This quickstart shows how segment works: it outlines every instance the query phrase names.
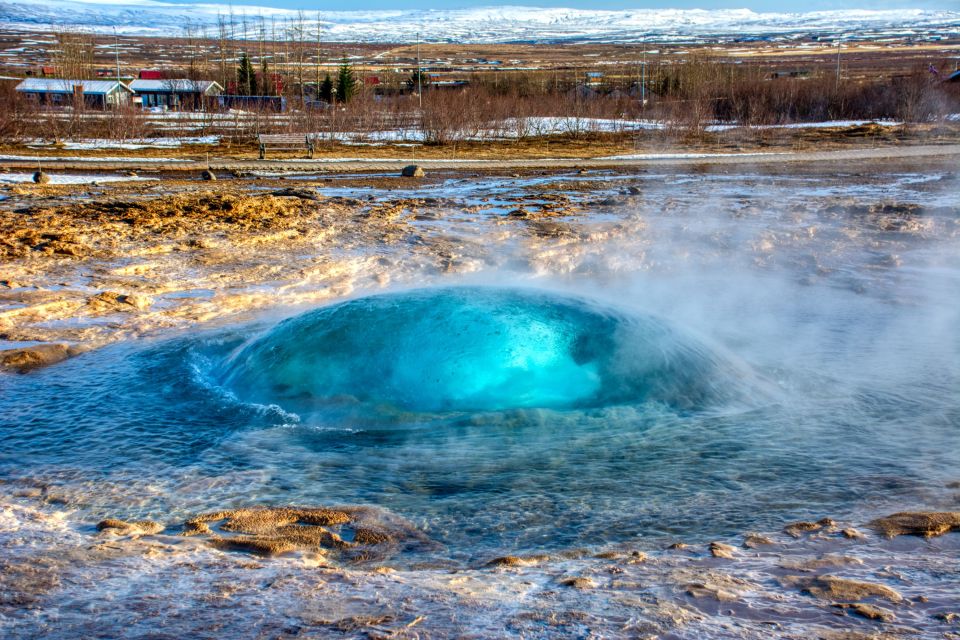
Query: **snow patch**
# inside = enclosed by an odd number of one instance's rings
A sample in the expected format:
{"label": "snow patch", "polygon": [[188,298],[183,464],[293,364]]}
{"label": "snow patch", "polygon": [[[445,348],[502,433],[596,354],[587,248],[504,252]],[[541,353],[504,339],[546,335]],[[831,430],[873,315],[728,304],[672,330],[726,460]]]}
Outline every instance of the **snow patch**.
{"label": "snow patch", "polygon": [[[157,138],[145,138],[122,140],[98,139],[86,139],[74,141],[62,141],[58,147],[67,150],[90,150],[111,149],[136,150],[150,148],[179,148],[184,145],[218,145],[221,137],[214,135],[206,136]],[[26,143],[28,147],[37,148],[55,146],[56,142],[50,141],[37,140]]]}
{"label": "snow patch", "polygon": [[745,153],[644,153],[607,156],[596,158],[600,160],[656,160],[679,159],[715,158],[724,157],[774,156],[775,155],[783,155],[782,153],[766,152],[749,152]]}
{"label": "snow patch", "polygon": [[[115,175],[93,175],[63,174],[47,173],[49,180],[49,184],[58,185],[88,184],[114,182],[141,181],[157,180],[154,178],[150,178]],[[33,173],[6,173],[0,175],[0,184],[12,184],[33,183]]]}
{"label": "snow patch", "polygon": [[89,162],[93,163],[100,162],[150,163],[162,163],[166,164],[183,163],[193,163],[193,160],[167,158],[161,157],[101,156],[37,156],[15,155],[0,155],[0,161],[33,162]]}

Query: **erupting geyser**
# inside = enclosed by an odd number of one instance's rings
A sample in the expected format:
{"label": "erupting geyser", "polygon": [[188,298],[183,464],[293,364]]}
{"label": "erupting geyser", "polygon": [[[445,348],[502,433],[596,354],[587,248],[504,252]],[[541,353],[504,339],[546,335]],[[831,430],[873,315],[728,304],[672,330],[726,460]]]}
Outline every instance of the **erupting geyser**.
{"label": "erupting geyser", "polygon": [[524,408],[585,408],[659,401],[678,409],[696,409],[731,392],[737,369],[697,341],[650,316],[630,315],[581,299],[541,291],[465,287],[420,290],[355,299],[290,318],[240,350],[229,363],[224,382],[246,401],[278,405],[297,412],[310,412],[331,403],[356,402],[414,412],[491,411]]}

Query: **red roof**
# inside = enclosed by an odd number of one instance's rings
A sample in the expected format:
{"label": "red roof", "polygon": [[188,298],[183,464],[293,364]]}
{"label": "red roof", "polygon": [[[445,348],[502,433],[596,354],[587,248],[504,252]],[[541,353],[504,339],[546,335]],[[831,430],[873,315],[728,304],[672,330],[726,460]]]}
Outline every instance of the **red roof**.
{"label": "red roof", "polygon": [[164,75],[163,71],[159,70],[141,70],[139,73],[139,79],[150,80],[164,80]]}

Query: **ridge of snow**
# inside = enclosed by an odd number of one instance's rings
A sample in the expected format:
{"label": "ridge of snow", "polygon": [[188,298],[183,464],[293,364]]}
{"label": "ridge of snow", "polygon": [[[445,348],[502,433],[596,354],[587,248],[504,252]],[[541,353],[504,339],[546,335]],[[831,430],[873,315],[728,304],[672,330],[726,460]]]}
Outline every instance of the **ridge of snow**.
{"label": "ridge of snow", "polygon": [[837,10],[796,13],[755,12],[749,9],[649,9],[605,10],[503,6],[445,10],[387,10],[302,12],[290,9],[209,3],[179,4],[157,0],[0,0],[0,27],[36,31],[70,27],[137,35],[171,35],[171,29],[189,24],[213,35],[219,18],[233,19],[237,36],[241,38],[245,19],[248,37],[256,38],[261,17],[269,28],[271,20],[277,20],[281,29],[302,16],[309,33],[316,33],[318,25],[323,41],[402,42],[414,40],[418,32],[423,41],[487,43],[529,41],[584,41],[621,42],[668,36],[692,37],[710,35],[751,36],[798,33],[829,33],[843,36],[869,31],[887,34],[960,33],[960,11],[915,9]]}

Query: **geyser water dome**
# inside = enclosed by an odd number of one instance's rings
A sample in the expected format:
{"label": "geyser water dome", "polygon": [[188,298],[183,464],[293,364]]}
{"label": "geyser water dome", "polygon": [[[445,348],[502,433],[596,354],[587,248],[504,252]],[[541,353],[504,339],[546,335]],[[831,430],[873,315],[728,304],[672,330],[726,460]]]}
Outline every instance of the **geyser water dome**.
{"label": "geyser water dome", "polygon": [[321,308],[284,321],[234,355],[229,362],[224,382],[242,399],[308,414],[329,405],[354,402],[412,412],[491,411],[525,408],[585,408],[627,403],[662,402],[679,409],[695,409],[732,392],[738,369],[699,342],[675,330],[655,317],[627,314],[586,300],[540,291],[470,287],[419,290],[360,298]]}

